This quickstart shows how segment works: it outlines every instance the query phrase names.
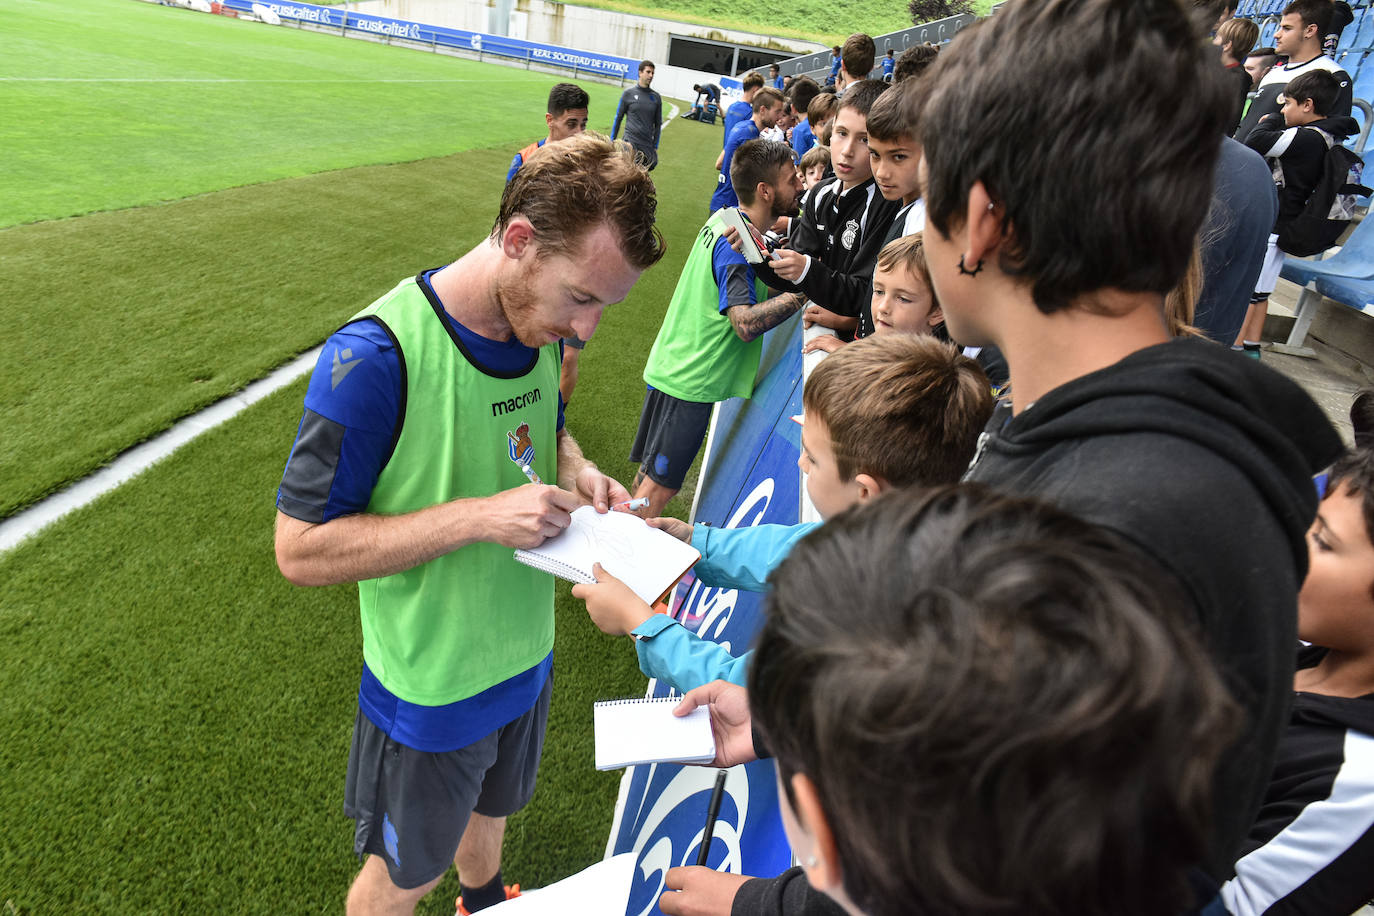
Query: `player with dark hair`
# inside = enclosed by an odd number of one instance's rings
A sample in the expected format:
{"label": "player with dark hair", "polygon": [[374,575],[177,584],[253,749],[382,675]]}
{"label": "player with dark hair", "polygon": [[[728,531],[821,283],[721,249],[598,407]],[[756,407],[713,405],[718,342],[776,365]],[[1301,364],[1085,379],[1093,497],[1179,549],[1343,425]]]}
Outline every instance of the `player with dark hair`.
{"label": "player with dark hair", "polygon": [[808,120],[808,110],[811,103],[821,90],[818,84],[809,77],[803,76],[792,84],[788,98],[788,104],[792,115],[796,122],[791,134],[791,144],[799,160],[816,142],[816,137]]}
{"label": "player with dark hair", "polygon": [[[751,397],[761,355],[761,336],[800,309],[802,297],[788,293],[767,300],[763,284],[757,280],[754,269],[725,239],[721,208],[716,208],[698,233],[646,363],[643,377],[648,387],[630,459],[639,464],[633,495],[651,500],[644,517],[658,517],[669,500],[678,492],[703,440],[714,404],[730,397]],[[785,144],[753,138],[739,145],[731,158],[731,185],[738,193],[739,211],[762,234],[779,216],[792,210],[801,188],[791,149]],[[765,93],[781,102],[776,92],[765,87],[755,99],[755,105],[768,104]]]}
{"label": "player with dark hair", "polygon": [[696,95],[690,110],[680,117],[686,119],[702,121],[708,107],[718,107],[721,95],[720,87],[712,82],[704,84],[693,84],[693,89]]}
{"label": "player with dark hair", "polygon": [[624,139],[632,146],[640,159],[650,172],[658,163],[657,148],[660,140],[662,121],[662,97],[650,88],[655,72],[655,64],[649,60],[644,60],[639,63],[637,84],[625,90],[622,94],[611,130],[611,140],[616,138],[623,120],[625,127]]}
{"label": "player with dark hair", "polygon": [[546,116],[547,137],[525,147],[515,155],[506,178],[508,183],[525,161],[538,149],[551,142],[557,142],[585,131],[589,117],[589,96],[582,88],[570,83],[559,83],[552,88],[548,97]]}
{"label": "player with dark hair", "polygon": [[[729,137],[733,127],[741,121],[750,118],[753,112],[752,101],[755,95],[764,85],[764,80],[761,74],[751,71],[742,78],[741,100],[730,105],[725,111],[723,144]],[[722,163],[718,160],[716,167],[718,171],[721,167]]]}

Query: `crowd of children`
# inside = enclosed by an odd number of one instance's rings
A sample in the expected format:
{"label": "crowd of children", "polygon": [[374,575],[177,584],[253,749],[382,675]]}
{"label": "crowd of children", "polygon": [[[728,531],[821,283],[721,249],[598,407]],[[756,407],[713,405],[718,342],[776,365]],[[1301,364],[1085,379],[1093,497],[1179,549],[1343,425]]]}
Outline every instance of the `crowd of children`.
{"label": "crowd of children", "polygon": [[[773,756],[798,869],[744,881],[691,867],[670,870],[660,908],[670,914],[1352,913],[1374,896],[1374,394],[1355,405],[1356,447],[1347,453],[1329,421],[1298,385],[1255,361],[1267,297],[1294,236],[1339,142],[1354,132],[1349,77],[1320,51],[1336,14],[1332,0],[1292,0],[1271,48],[1257,49],[1254,23],[1229,19],[1222,0],[1013,0],[947,45],[886,54],[876,81],[873,39],[857,34],[835,49],[827,82],[748,75],[742,101],[728,107],[711,209],[647,368],[635,495],[651,496],[650,524],[696,546],[702,583],[767,593],[763,626],[754,646],[719,647],[647,604],[605,571],[573,590],[601,631],[631,638],[643,672],[686,693],[679,711],[710,707],[720,766]],[[829,353],[805,382],[800,468],[822,523],[723,530],[658,516],[693,458],[714,402],[751,393],[757,339],[801,309],[803,324],[831,329],[805,346]],[[1231,352],[1193,328],[1194,308],[1213,276],[1203,227],[1234,152],[1269,159],[1279,200],[1265,259],[1254,251],[1253,306]],[[755,263],[725,208],[767,249]],[[689,390],[676,382],[706,375],[735,382]],[[1103,87],[1149,87],[1133,101]],[[705,370],[733,353],[730,372]],[[1313,478],[1330,468],[1321,501]]]}

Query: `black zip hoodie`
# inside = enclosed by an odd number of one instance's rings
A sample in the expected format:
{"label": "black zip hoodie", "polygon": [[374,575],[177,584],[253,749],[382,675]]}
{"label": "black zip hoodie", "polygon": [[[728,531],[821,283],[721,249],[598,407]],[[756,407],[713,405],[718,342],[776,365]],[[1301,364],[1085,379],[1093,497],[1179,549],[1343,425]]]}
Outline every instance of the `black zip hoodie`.
{"label": "black zip hoodie", "polygon": [[1343,443],[1321,410],[1297,384],[1269,368],[1203,339],[1182,339],[1146,348],[1111,366],[1061,385],[1013,418],[1008,402],[994,412],[966,477],[1018,495],[1039,498],[1113,530],[1139,546],[1177,580],[1194,607],[1206,645],[1246,715],[1218,773],[1210,873],[1223,880],[1253,822],[1265,790],[1291,698],[1296,634],[1296,595],[1307,568],[1305,534],[1316,513],[1317,495],[1311,478],[1339,456]]}

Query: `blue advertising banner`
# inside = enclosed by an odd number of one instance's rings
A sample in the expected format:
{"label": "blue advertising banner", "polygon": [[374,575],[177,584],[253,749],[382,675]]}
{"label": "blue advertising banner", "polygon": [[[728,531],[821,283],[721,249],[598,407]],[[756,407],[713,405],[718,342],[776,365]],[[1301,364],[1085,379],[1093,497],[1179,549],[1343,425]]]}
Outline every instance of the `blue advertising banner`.
{"label": "blue advertising banner", "polygon": [[[694,520],[725,528],[798,523],[801,495],[799,470],[800,428],[791,418],[800,413],[803,371],[799,315],[766,335],[760,381],[751,400],[733,399],[718,405],[701,474]],[[669,867],[695,864],[704,830],[706,812],[716,770],[706,767],[659,764],[630,768],[624,776],[607,855],[635,851],[638,855],[626,916],[649,916],[661,913],[657,905]],[[708,860],[710,867],[739,874],[773,876],[791,866],[791,852],[781,825],[774,765],[767,759],[731,769]],[[729,647],[735,655],[747,650],[760,626],[761,594],[709,587],[695,581],[682,604],[678,617],[700,636]],[[668,686],[650,680],[647,695],[667,696]]]}
{"label": "blue advertising banner", "polygon": [[293,20],[448,47],[586,71],[619,78],[628,78],[637,71],[638,61],[590,52],[459,29],[453,29],[311,4],[273,0],[224,0],[223,6],[242,12],[251,12],[254,2],[273,11],[283,20]]}

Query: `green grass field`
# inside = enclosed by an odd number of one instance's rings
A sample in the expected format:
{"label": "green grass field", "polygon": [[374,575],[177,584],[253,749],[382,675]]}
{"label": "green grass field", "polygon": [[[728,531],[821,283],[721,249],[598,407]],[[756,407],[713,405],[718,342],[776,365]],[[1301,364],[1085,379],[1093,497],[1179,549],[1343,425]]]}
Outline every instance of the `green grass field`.
{"label": "green grass field", "polygon": [[[350,823],[341,814],[342,780],[360,659],[354,588],[296,589],[277,574],[270,549],[274,493],[300,413],[299,382],[202,437],[165,462],[0,558],[0,636],[9,651],[0,675],[0,913],[338,912],[354,868]],[[339,321],[408,274],[451,258],[486,233],[509,155],[538,131],[545,75],[528,118],[502,115],[507,138],[411,162],[383,143],[346,168],[298,178],[246,173],[225,191],[188,172],[189,199],[107,212],[115,196],[158,176],[155,156],[135,157],[101,181],[71,185],[73,211],[91,215],[0,229],[0,286],[11,323],[0,352],[0,484],[6,513],[322,339]],[[556,691],[538,793],[509,828],[504,865],[509,879],[537,886],[601,858],[619,779],[591,766],[590,703],[643,688],[629,643],[597,634],[561,584],[557,604]],[[688,247],[704,216],[719,129],[680,120],[666,131],[659,170],[660,220],[671,251],[605,319],[587,353],[567,423],[591,458],[622,478],[643,390],[639,374]],[[293,63],[317,47],[368,55],[371,78],[411,71],[430,56],[291,30],[272,30],[138,3],[77,1],[107,11],[106,39],[83,35],[95,54],[128,60],[121,35],[173,24],[202,60],[241,52],[240,36],[263,34]],[[205,129],[281,147],[281,123],[232,108]],[[128,124],[124,109],[106,106],[91,111],[81,130],[117,139]],[[380,122],[345,107],[319,133],[355,134],[361,144]],[[0,22],[14,13],[42,22],[48,3],[0,0]],[[457,883],[451,874],[422,912],[450,914]],[[29,148],[61,174],[76,147]],[[0,200],[34,181],[8,170],[0,178]],[[10,112],[27,90],[0,80],[0,105]],[[525,78],[520,70],[464,65],[495,80]],[[314,146],[297,135],[291,157]],[[34,72],[7,56],[3,66]],[[685,512],[690,490],[673,507]]]}
{"label": "green grass field", "polygon": [[[8,441],[0,453],[0,519],[93,470],[127,447],[162,431],[178,418],[227,395],[314,344],[364,303],[364,294],[463,251],[487,230],[512,153],[542,133],[545,97],[558,77],[452,59],[301,30],[263,26],[126,0],[77,0],[64,4],[0,0],[0,20],[24,23],[0,64],[0,124],[21,126],[0,181],[0,225],[48,219],[0,230],[0,300],[10,303],[8,332],[0,341],[0,423]],[[618,88],[586,82],[596,117],[612,118]],[[181,73],[231,75],[249,82],[171,83],[157,81]],[[77,29],[80,14],[99,19],[99,29]],[[366,166],[424,159],[417,167]],[[445,75],[464,82],[406,82]],[[116,81],[143,72],[154,82]],[[81,219],[48,218],[113,209]],[[470,158],[444,155],[479,148]]]}
{"label": "green grass field", "polygon": [[[425,53],[400,54],[385,45],[287,27],[278,28],[124,0],[0,0],[0,20],[6,23],[5,53],[0,56],[0,124],[6,125],[4,195],[0,196],[0,226],[145,204],[253,183],[367,164],[407,161],[472,149],[512,146],[512,152],[542,133],[545,99],[557,77]],[[594,125],[609,130],[619,92],[616,87],[587,82]]]}

